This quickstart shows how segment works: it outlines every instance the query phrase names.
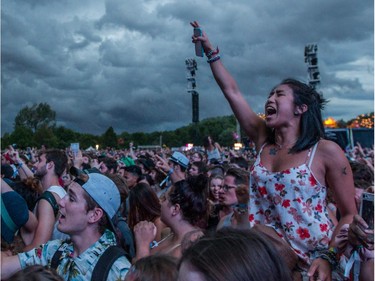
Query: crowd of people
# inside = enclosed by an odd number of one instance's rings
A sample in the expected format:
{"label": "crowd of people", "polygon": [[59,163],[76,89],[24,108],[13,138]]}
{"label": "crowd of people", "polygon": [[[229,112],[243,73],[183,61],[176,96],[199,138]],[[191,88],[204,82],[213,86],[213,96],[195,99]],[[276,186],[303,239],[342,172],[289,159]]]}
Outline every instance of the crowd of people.
{"label": "crowd of people", "polygon": [[[194,147],[190,150],[150,149],[137,149],[131,142],[129,148],[75,151],[46,148],[17,149],[11,146],[2,152],[1,157],[1,233],[2,241],[1,280],[193,280],[342,280],[346,279],[374,280],[373,222],[360,215],[363,194],[373,194],[374,160],[373,149],[361,147],[359,143],[349,151],[344,151],[335,143],[325,138],[321,114],[325,101],[321,94],[308,85],[293,79],[284,80],[270,91],[265,104],[265,119],[261,119],[246,102],[234,79],[225,68],[220,58],[219,48],[213,48],[205,31],[200,37],[192,36],[193,43],[202,45],[215,79],[254,148],[237,150],[221,146],[210,135],[204,138],[202,147]],[[199,28],[198,22],[191,22],[193,28]]]}

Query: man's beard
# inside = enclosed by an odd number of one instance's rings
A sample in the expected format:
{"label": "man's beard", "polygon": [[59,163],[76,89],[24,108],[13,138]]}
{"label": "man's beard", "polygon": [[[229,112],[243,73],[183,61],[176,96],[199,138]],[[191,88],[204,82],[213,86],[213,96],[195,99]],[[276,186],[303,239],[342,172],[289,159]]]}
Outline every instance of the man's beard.
{"label": "man's beard", "polygon": [[40,179],[44,177],[47,173],[46,165],[44,165],[44,166],[37,170],[35,172],[34,176]]}

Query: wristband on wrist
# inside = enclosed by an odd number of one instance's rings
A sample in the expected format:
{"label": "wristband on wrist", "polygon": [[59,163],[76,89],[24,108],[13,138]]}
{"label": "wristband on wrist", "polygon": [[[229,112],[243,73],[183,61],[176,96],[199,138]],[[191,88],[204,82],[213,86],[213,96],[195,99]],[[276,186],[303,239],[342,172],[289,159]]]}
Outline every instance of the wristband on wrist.
{"label": "wristband on wrist", "polygon": [[317,253],[316,258],[320,258],[325,260],[329,262],[331,266],[332,269],[336,269],[339,264],[339,256],[337,252],[337,249],[333,247],[332,247],[327,250],[324,250]]}
{"label": "wristband on wrist", "polygon": [[219,54],[219,49],[217,46],[216,48],[211,50],[207,53],[206,54],[207,58],[210,59],[211,57],[216,55]]}
{"label": "wristband on wrist", "polygon": [[210,64],[220,59],[220,55],[217,55],[213,57],[208,59],[207,62]]}

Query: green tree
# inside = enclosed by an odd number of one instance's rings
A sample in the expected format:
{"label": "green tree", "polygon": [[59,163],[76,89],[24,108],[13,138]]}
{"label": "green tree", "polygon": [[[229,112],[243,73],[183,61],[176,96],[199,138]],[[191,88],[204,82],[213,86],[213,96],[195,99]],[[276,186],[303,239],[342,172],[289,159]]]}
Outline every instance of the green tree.
{"label": "green tree", "polygon": [[1,149],[3,150],[7,147],[12,144],[10,136],[11,138],[11,136],[9,133],[5,133],[1,139]]}
{"label": "green tree", "polygon": [[70,143],[77,142],[78,142],[79,134],[79,133],[73,131],[73,130],[66,128],[62,126],[60,126],[56,128],[53,128],[53,132],[56,137],[58,141],[57,147],[61,149],[66,148],[70,146]]}
{"label": "green tree", "polygon": [[58,146],[58,140],[56,136],[55,136],[51,127],[46,126],[42,126],[38,128],[34,135],[34,139],[36,144],[38,144],[38,146],[44,145],[48,148],[57,148]]}
{"label": "green tree", "polygon": [[22,126],[20,126],[15,128],[15,130],[11,133],[10,138],[10,144],[17,144],[17,147],[20,148],[24,149],[27,147],[31,147],[35,145],[34,139],[34,135],[33,131],[29,128]]}
{"label": "green tree", "polygon": [[102,136],[101,139],[101,144],[103,148],[108,147],[116,148],[117,146],[117,136],[115,132],[114,131],[113,127],[111,125]]}
{"label": "green tree", "polygon": [[16,128],[22,126],[32,130],[35,133],[39,128],[46,127],[53,127],[55,124],[56,114],[47,103],[34,104],[34,105],[30,107],[26,106],[27,107],[22,108],[15,118],[15,122],[14,127]]}
{"label": "green tree", "polygon": [[80,144],[80,148],[82,149],[86,149],[90,147],[90,146],[94,148],[100,143],[99,138],[100,140],[100,137],[89,134],[80,134],[78,138]]}
{"label": "green tree", "polygon": [[131,140],[129,141],[133,141],[135,146],[142,145],[148,145],[148,139],[147,134],[146,134],[142,132],[136,132],[131,135]]}

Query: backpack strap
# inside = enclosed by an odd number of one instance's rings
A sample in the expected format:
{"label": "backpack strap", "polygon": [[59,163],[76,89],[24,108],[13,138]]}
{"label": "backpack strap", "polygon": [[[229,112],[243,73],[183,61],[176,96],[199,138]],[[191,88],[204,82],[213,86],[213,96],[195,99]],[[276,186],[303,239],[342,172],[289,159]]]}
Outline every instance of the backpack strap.
{"label": "backpack strap", "polygon": [[124,218],[121,216],[119,212],[117,212],[114,218],[114,222],[116,234],[119,238],[118,246],[121,246],[125,250],[128,255],[127,257],[131,262],[131,259],[135,257],[135,251],[134,238],[133,234]]}
{"label": "backpack strap", "polygon": [[59,207],[54,196],[53,195],[50,191],[44,191],[41,196],[38,198],[36,202],[37,202],[42,199],[48,200],[46,201],[52,206],[55,217],[57,216],[59,209]]}
{"label": "backpack strap", "polygon": [[52,257],[51,261],[50,268],[54,268],[53,269],[57,270],[57,268],[60,262],[60,258],[62,255],[63,251],[61,250],[60,250],[62,246],[65,243],[63,242],[57,250]]}
{"label": "backpack strap", "polygon": [[100,257],[93,270],[91,279],[92,281],[99,280],[107,280],[108,275],[111,268],[115,261],[122,256],[125,256],[127,259],[127,253],[121,248],[117,246],[109,246]]}

